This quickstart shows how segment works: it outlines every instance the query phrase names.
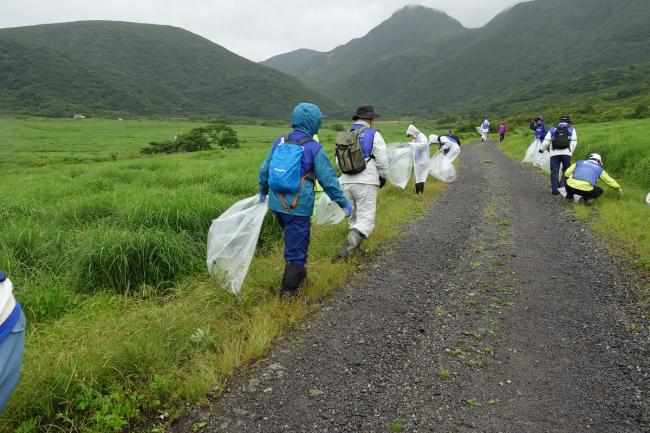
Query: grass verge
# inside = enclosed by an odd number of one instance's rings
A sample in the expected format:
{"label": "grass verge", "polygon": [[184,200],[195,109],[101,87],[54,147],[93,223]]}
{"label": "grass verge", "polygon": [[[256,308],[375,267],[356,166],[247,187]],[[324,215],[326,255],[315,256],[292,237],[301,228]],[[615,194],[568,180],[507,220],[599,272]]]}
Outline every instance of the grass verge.
{"label": "grass verge", "polygon": [[[624,192],[622,196],[605,185],[600,185],[606,193],[590,207],[580,205],[575,207],[575,214],[589,225],[592,230],[604,239],[614,252],[623,252],[625,258],[635,264],[643,275],[638,291],[639,297],[645,309],[650,308],[650,285],[647,281],[650,276],[650,206],[645,204],[645,197],[650,189],[650,150],[647,146],[647,132],[650,127],[650,120],[628,120],[598,124],[576,125],[579,136],[579,143],[573,161],[586,158],[590,153],[601,153],[606,171],[622,185]],[[507,155],[516,160],[522,159],[526,149],[532,140],[532,132],[521,129],[510,135],[499,148]]]}

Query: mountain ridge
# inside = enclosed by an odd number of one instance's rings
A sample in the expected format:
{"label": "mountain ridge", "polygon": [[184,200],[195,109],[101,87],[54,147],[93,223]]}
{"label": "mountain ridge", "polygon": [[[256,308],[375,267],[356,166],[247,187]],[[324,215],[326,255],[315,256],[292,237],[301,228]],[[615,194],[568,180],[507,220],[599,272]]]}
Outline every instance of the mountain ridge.
{"label": "mountain ridge", "polygon": [[334,114],[341,110],[337,104],[307,87],[295,78],[248,60],[207,39],[177,27],[116,21],[79,21],[75,22],[0,29],[0,86],[7,91],[0,93],[0,110],[8,113],[68,116],[77,111],[95,115],[127,114],[141,116],[227,116],[283,118],[298,101],[311,100],[322,106],[324,110]]}

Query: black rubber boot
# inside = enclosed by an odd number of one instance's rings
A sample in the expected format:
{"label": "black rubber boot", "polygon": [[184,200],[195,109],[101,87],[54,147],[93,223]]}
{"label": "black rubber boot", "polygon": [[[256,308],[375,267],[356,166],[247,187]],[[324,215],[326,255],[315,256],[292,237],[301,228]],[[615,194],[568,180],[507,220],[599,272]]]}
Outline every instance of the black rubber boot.
{"label": "black rubber boot", "polygon": [[416,194],[423,194],[424,190],[424,182],[420,182],[422,183],[416,183],[415,186],[416,190]]}
{"label": "black rubber boot", "polygon": [[307,276],[306,268],[302,265],[294,263],[288,262],[285,266],[281,289],[280,295],[283,297],[292,296],[297,296],[299,288],[306,278]]}

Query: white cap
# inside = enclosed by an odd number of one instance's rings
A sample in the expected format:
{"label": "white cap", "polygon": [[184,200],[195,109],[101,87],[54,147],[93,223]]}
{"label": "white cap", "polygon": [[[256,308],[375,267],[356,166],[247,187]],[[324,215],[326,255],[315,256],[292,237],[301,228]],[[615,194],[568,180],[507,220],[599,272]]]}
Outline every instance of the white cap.
{"label": "white cap", "polygon": [[429,144],[436,142],[438,142],[438,135],[432,134],[428,137],[429,140]]}
{"label": "white cap", "polygon": [[596,161],[602,165],[602,159],[600,155],[596,153],[592,153],[594,154],[589,155],[588,159],[594,160]]}

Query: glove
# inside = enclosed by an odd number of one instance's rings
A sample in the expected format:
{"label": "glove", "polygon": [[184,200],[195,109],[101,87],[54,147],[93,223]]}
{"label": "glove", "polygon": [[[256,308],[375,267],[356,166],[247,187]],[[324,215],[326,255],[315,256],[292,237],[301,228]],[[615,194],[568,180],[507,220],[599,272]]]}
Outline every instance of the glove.
{"label": "glove", "polygon": [[380,189],[384,187],[385,186],[387,181],[386,182],[386,178],[382,177],[379,178],[380,183],[379,187]]}
{"label": "glove", "polygon": [[344,209],[346,216],[347,217],[351,217],[353,212],[353,209],[350,203],[348,203]]}
{"label": "glove", "polygon": [[262,193],[260,193],[259,196],[259,200],[261,203],[266,202],[266,194]]}

